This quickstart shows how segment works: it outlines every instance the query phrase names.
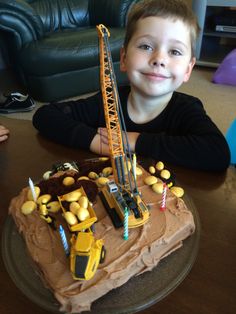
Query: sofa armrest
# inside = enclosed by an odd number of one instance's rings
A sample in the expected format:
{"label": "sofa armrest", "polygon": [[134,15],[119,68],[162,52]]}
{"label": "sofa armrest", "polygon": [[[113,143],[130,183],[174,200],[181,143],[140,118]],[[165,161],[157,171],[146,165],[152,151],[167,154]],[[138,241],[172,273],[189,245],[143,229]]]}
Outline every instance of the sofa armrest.
{"label": "sofa armrest", "polygon": [[89,9],[90,25],[104,24],[105,26],[114,27],[124,27],[126,23],[126,20],[127,14],[132,5],[138,1],[136,0],[118,0],[114,1],[110,0],[90,0],[89,3]]}
{"label": "sofa armrest", "polygon": [[26,1],[20,0],[0,0],[0,30],[13,34],[14,45],[18,51],[22,46],[28,43],[38,39],[42,37],[44,32],[43,31],[43,25],[41,20],[32,7]]}

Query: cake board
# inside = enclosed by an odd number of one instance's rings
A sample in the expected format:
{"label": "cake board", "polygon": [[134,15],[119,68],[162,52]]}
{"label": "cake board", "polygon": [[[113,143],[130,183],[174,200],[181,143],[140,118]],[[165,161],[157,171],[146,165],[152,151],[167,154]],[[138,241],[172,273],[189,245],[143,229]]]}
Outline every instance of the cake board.
{"label": "cake board", "polygon": [[[176,288],[185,278],[191,269],[197,256],[200,236],[200,223],[198,213],[191,199],[185,195],[184,200],[189,210],[192,212],[196,228],[195,233],[185,240],[182,247],[164,259],[151,271],[140,275],[131,279],[124,285],[111,291],[94,302],[91,307],[91,311],[82,313],[99,314],[113,314],[134,313],[142,310],[161,300]],[[29,299],[40,307],[52,313],[63,313],[59,311],[59,305],[57,301],[50,290],[46,288],[37,274],[35,269],[27,252],[24,240],[18,232],[13,220],[10,215],[6,220],[3,230],[2,237],[2,255],[5,266],[11,278],[15,284]],[[129,293],[135,290],[135,293]]]}

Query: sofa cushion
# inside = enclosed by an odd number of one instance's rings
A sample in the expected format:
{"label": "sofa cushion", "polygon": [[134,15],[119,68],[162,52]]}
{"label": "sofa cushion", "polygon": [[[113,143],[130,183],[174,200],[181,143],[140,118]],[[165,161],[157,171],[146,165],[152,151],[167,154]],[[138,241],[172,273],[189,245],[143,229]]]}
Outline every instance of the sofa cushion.
{"label": "sofa cushion", "polygon": [[[19,57],[19,62],[24,71],[25,72],[39,76],[48,75],[84,69],[96,66],[99,64],[99,53],[98,34],[96,28],[86,28],[78,30],[67,30],[53,33],[41,40],[36,41],[26,45],[20,52]],[[110,40],[109,40],[113,61],[118,61],[120,57],[119,54],[120,47],[122,46],[124,35],[124,29],[120,28],[114,28],[109,30],[111,34]]]}
{"label": "sofa cushion", "polygon": [[6,36],[6,44],[10,61],[16,73],[30,95],[35,99],[48,102],[67,98],[98,90],[100,87],[99,76],[100,63],[99,36],[95,25],[104,24],[111,35],[109,42],[117,84],[127,84],[127,76],[119,70],[120,49],[123,43],[127,14],[132,6],[137,0],[0,0],[0,29]]}
{"label": "sofa cushion", "polygon": [[85,26],[89,26],[88,0],[69,0],[71,1],[65,0],[49,0],[51,1],[45,0],[37,0],[39,1],[32,2],[31,5],[34,9],[37,14],[41,18],[44,28],[44,32],[53,32],[59,30],[74,28]]}

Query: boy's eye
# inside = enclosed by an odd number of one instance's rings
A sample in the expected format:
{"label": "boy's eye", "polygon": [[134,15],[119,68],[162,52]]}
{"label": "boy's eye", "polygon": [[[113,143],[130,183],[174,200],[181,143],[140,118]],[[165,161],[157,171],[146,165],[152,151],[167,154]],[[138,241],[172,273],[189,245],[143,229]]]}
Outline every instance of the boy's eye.
{"label": "boy's eye", "polygon": [[153,51],[153,49],[150,45],[146,44],[142,44],[138,46],[139,48],[144,50]]}
{"label": "boy's eye", "polygon": [[170,54],[176,56],[181,56],[182,54],[179,50],[173,49],[171,51],[170,49]]}

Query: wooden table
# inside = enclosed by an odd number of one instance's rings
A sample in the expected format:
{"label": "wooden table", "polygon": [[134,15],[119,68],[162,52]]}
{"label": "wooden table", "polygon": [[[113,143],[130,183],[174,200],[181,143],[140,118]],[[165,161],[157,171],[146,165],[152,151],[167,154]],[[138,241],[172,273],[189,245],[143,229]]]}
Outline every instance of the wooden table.
{"label": "wooden table", "polygon": [[[236,314],[236,181],[236,169],[232,166],[224,174],[217,174],[197,172],[175,167],[171,167],[181,185],[192,199],[198,211],[201,222],[201,235],[199,253],[196,261],[191,271],[184,281],[167,297],[140,313],[145,314],[159,313],[164,314],[223,314]],[[27,184],[29,175],[34,180],[41,177],[44,172],[49,169],[54,162],[61,161],[81,160],[93,156],[87,152],[66,148],[46,140],[37,134],[29,121],[1,118],[1,123],[8,127],[11,132],[10,138],[7,142],[0,144],[0,220],[1,232],[8,213],[9,200],[18,193]],[[1,281],[0,306],[0,314],[23,314],[27,313],[46,314],[45,310],[40,308],[25,297],[14,284],[10,278],[1,259],[0,260]]]}

